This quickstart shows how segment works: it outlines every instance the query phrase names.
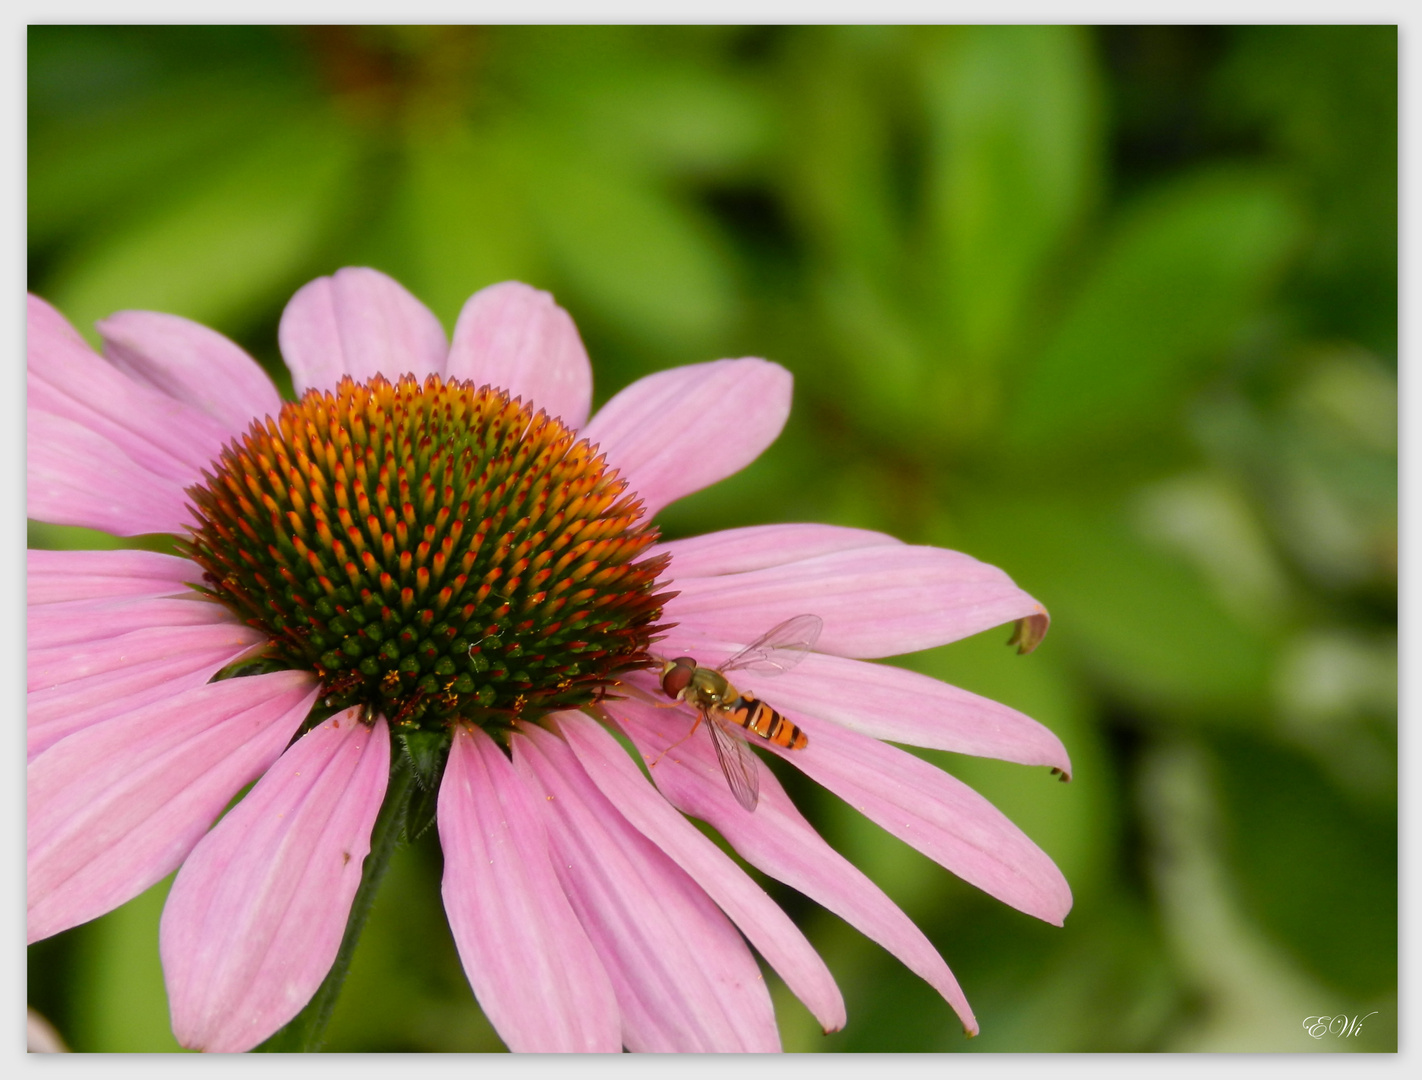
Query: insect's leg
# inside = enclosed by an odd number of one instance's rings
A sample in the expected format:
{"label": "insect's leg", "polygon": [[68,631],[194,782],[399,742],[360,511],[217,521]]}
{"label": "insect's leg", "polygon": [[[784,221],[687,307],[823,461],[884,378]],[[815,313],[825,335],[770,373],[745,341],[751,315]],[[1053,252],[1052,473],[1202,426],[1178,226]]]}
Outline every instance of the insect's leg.
{"label": "insect's leg", "polygon": [[656,760],[650,763],[649,768],[654,768],[666,754],[689,739],[694,733],[700,725],[705,716],[705,712],[699,711],[691,727],[683,737],[663,750],[658,756]]}

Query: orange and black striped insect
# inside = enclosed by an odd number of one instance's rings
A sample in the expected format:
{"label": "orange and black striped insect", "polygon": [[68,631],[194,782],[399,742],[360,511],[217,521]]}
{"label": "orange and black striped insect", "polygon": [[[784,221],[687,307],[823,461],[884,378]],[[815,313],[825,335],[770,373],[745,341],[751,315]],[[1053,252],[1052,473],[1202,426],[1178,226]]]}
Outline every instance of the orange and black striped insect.
{"label": "orange and black striped insect", "polygon": [[724,673],[740,669],[775,675],[797,664],[814,645],[824,624],[817,615],[801,615],[781,622],[716,668],[701,666],[695,659],[685,656],[663,661],[661,688],[669,698],[692,705],[699,714],[688,736],[705,720],[720,767],[737,801],[747,810],[754,810],[758,800],[758,775],[756,758],[745,741],[747,731],[787,750],[803,749],[809,741],[801,729],[755,695],[735,688]]}

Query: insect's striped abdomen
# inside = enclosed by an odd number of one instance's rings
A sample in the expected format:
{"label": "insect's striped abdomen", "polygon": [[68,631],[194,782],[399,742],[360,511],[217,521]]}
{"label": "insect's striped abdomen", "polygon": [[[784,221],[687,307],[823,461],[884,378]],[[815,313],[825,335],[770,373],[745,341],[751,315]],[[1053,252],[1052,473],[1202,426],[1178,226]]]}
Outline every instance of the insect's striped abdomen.
{"label": "insect's striped abdomen", "polygon": [[743,691],[735,700],[729,703],[724,712],[728,719],[773,743],[787,749],[800,749],[807,745],[808,740],[800,728],[766,703]]}

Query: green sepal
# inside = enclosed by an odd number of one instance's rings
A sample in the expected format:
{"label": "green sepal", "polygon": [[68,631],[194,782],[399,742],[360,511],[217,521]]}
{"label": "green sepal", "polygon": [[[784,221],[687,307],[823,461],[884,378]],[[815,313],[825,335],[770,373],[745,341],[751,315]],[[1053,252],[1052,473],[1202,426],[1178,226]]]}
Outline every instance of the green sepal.
{"label": "green sepal", "polygon": [[264,674],[290,669],[290,664],[277,657],[265,655],[240,659],[219,670],[212,678],[212,683],[229,679]]}
{"label": "green sepal", "polygon": [[416,782],[409,795],[409,803],[404,823],[405,839],[411,843],[424,834],[436,820],[439,784],[450,749],[452,740],[448,732],[435,732],[413,729],[396,733]]}

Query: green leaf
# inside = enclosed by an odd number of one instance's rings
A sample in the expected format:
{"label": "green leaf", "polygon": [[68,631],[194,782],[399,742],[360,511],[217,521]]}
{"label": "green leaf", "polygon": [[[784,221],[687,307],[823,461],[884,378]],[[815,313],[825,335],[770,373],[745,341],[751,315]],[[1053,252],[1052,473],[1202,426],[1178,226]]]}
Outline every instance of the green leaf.
{"label": "green leaf", "polygon": [[[831,372],[810,371],[821,380],[822,392],[853,402],[854,424],[916,455],[923,454],[925,442],[950,440],[959,433],[958,426],[941,424],[942,411],[928,399],[926,351],[911,314],[905,311],[902,299],[891,294],[860,267],[850,267],[840,272],[825,272],[816,283],[817,319],[824,332],[829,361],[838,361]],[[926,411],[934,412],[936,422],[926,425],[914,422]]]}
{"label": "green leaf", "polygon": [[1276,157],[1287,161],[1295,182],[1309,189],[1317,216],[1317,241],[1306,256],[1295,314],[1318,338],[1353,338],[1395,359],[1398,339],[1399,31],[1397,25],[1238,26],[1238,45],[1222,65],[1212,92],[1220,120],[1254,140],[1262,125]]}
{"label": "green leaf", "polygon": [[926,169],[928,279],[925,284],[933,319],[945,340],[955,343],[954,364],[992,362],[1021,333],[1035,329],[1030,306],[1044,270],[1094,199],[1102,149],[1099,95],[1088,41],[1082,29],[1056,26],[973,26],[936,38],[921,58],[921,78],[929,125]]}
{"label": "green leaf", "polygon": [[205,75],[171,84],[163,94],[83,112],[61,123],[41,124],[33,136],[28,160],[27,209],[28,243],[43,244],[81,226],[92,228],[103,216],[131,219],[136,209],[158,206],[209,167],[212,157],[227,157],[227,147],[239,146],[264,127],[275,110],[289,105],[286,88],[269,84],[234,83],[229,75]]}
{"label": "green leaf", "polygon": [[787,42],[788,59],[781,80],[781,127],[774,176],[782,191],[787,212],[796,220],[815,259],[812,272],[827,267],[832,276],[851,274],[874,280],[888,293],[895,293],[904,273],[904,215],[894,177],[893,146],[897,116],[891,89],[893,73],[902,64],[894,44],[903,40],[904,28],[839,27],[810,29]]}
{"label": "green leaf", "polygon": [[262,137],[221,158],[199,184],[145,217],[96,238],[92,247],[78,251],[59,272],[49,298],[81,329],[121,308],[149,309],[177,314],[211,325],[239,322],[284,296],[312,260],[340,210],[355,151],[353,136],[329,114],[307,114],[271,117]]}
{"label": "green leaf", "polygon": [[1248,910],[1306,967],[1359,1002],[1396,987],[1398,936],[1397,822],[1392,808],[1368,813],[1341,797],[1317,765],[1303,757],[1262,743],[1239,739],[1220,743],[1218,752],[1230,864]]}
{"label": "green leaf", "polygon": [[530,223],[522,174],[510,157],[517,148],[502,131],[492,125],[474,128],[445,128],[416,132],[407,146],[404,171],[393,197],[391,247],[393,260],[408,268],[399,278],[451,328],[465,300],[480,288],[505,280],[524,280],[547,287],[547,261]]}
{"label": "green leaf", "polygon": [[1219,600],[1208,581],[1183,559],[1152,546],[1137,532],[1126,509],[1076,492],[1068,496],[992,500],[972,507],[963,515],[964,534],[952,543],[989,562],[1009,569],[1015,581],[1043,603],[1052,615],[1052,629],[1037,653],[1022,662],[1030,663],[1046,651],[1062,650],[1122,697],[1141,708],[1183,720],[1224,724],[1252,723],[1266,704],[1273,652],[1269,638],[1236,620]]}
{"label": "green leaf", "polygon": [[556,106],[571,137],[579,137],[608,160],[621,161],[656,174],[728,175],[744,169],[770,142],[770,119],[764,98],[749,81],[732,78],[712,56],[687,64],[682,48],[657,50],[647,41],[620,64],[603,64],[562,85]]}
{"label": "green leaf", "polygon": [[1068,917],[1065,928],[1053,935],[1052,950],[1028,955],[1021,948],[1003,957],[1001,941],[971,942],[969,959],[954,963],[961,980],[973,979],[972,1002],[982,1022],[982,1034],[964,1049],[976,1053],[1040,1051],[1054,1052],[1147,1051],[1159,1049],[1160,1032],[1167,1029],[1182,1006],[1182,993],[1170,970],[1158,923],[1134,892],[1116,885],[1112,893]]}
{"label": "green leaf", "polygon": [[1269,179],[1240,172],[1223,172],[1175,181],[1151,194],[1123,215],[1044,351],[1022,371],[1020,390],[1009,420],[1009,440],[1017,449],[1081,454],[1169,421],[1179,411],[1182,394],[1216,368],[1227,345],[1281,271],[1301,232],[1298,214],[1280,187]]}
{"label": "green leaf", "polygon": [[575,291],[627,331],[692,358],[737,317],[739,305],[724,254],[708,225],[658,184],[633,171],[604,162],[572,145],[529,141],[526,158],[528,195],[539,229],[559,270]]}

